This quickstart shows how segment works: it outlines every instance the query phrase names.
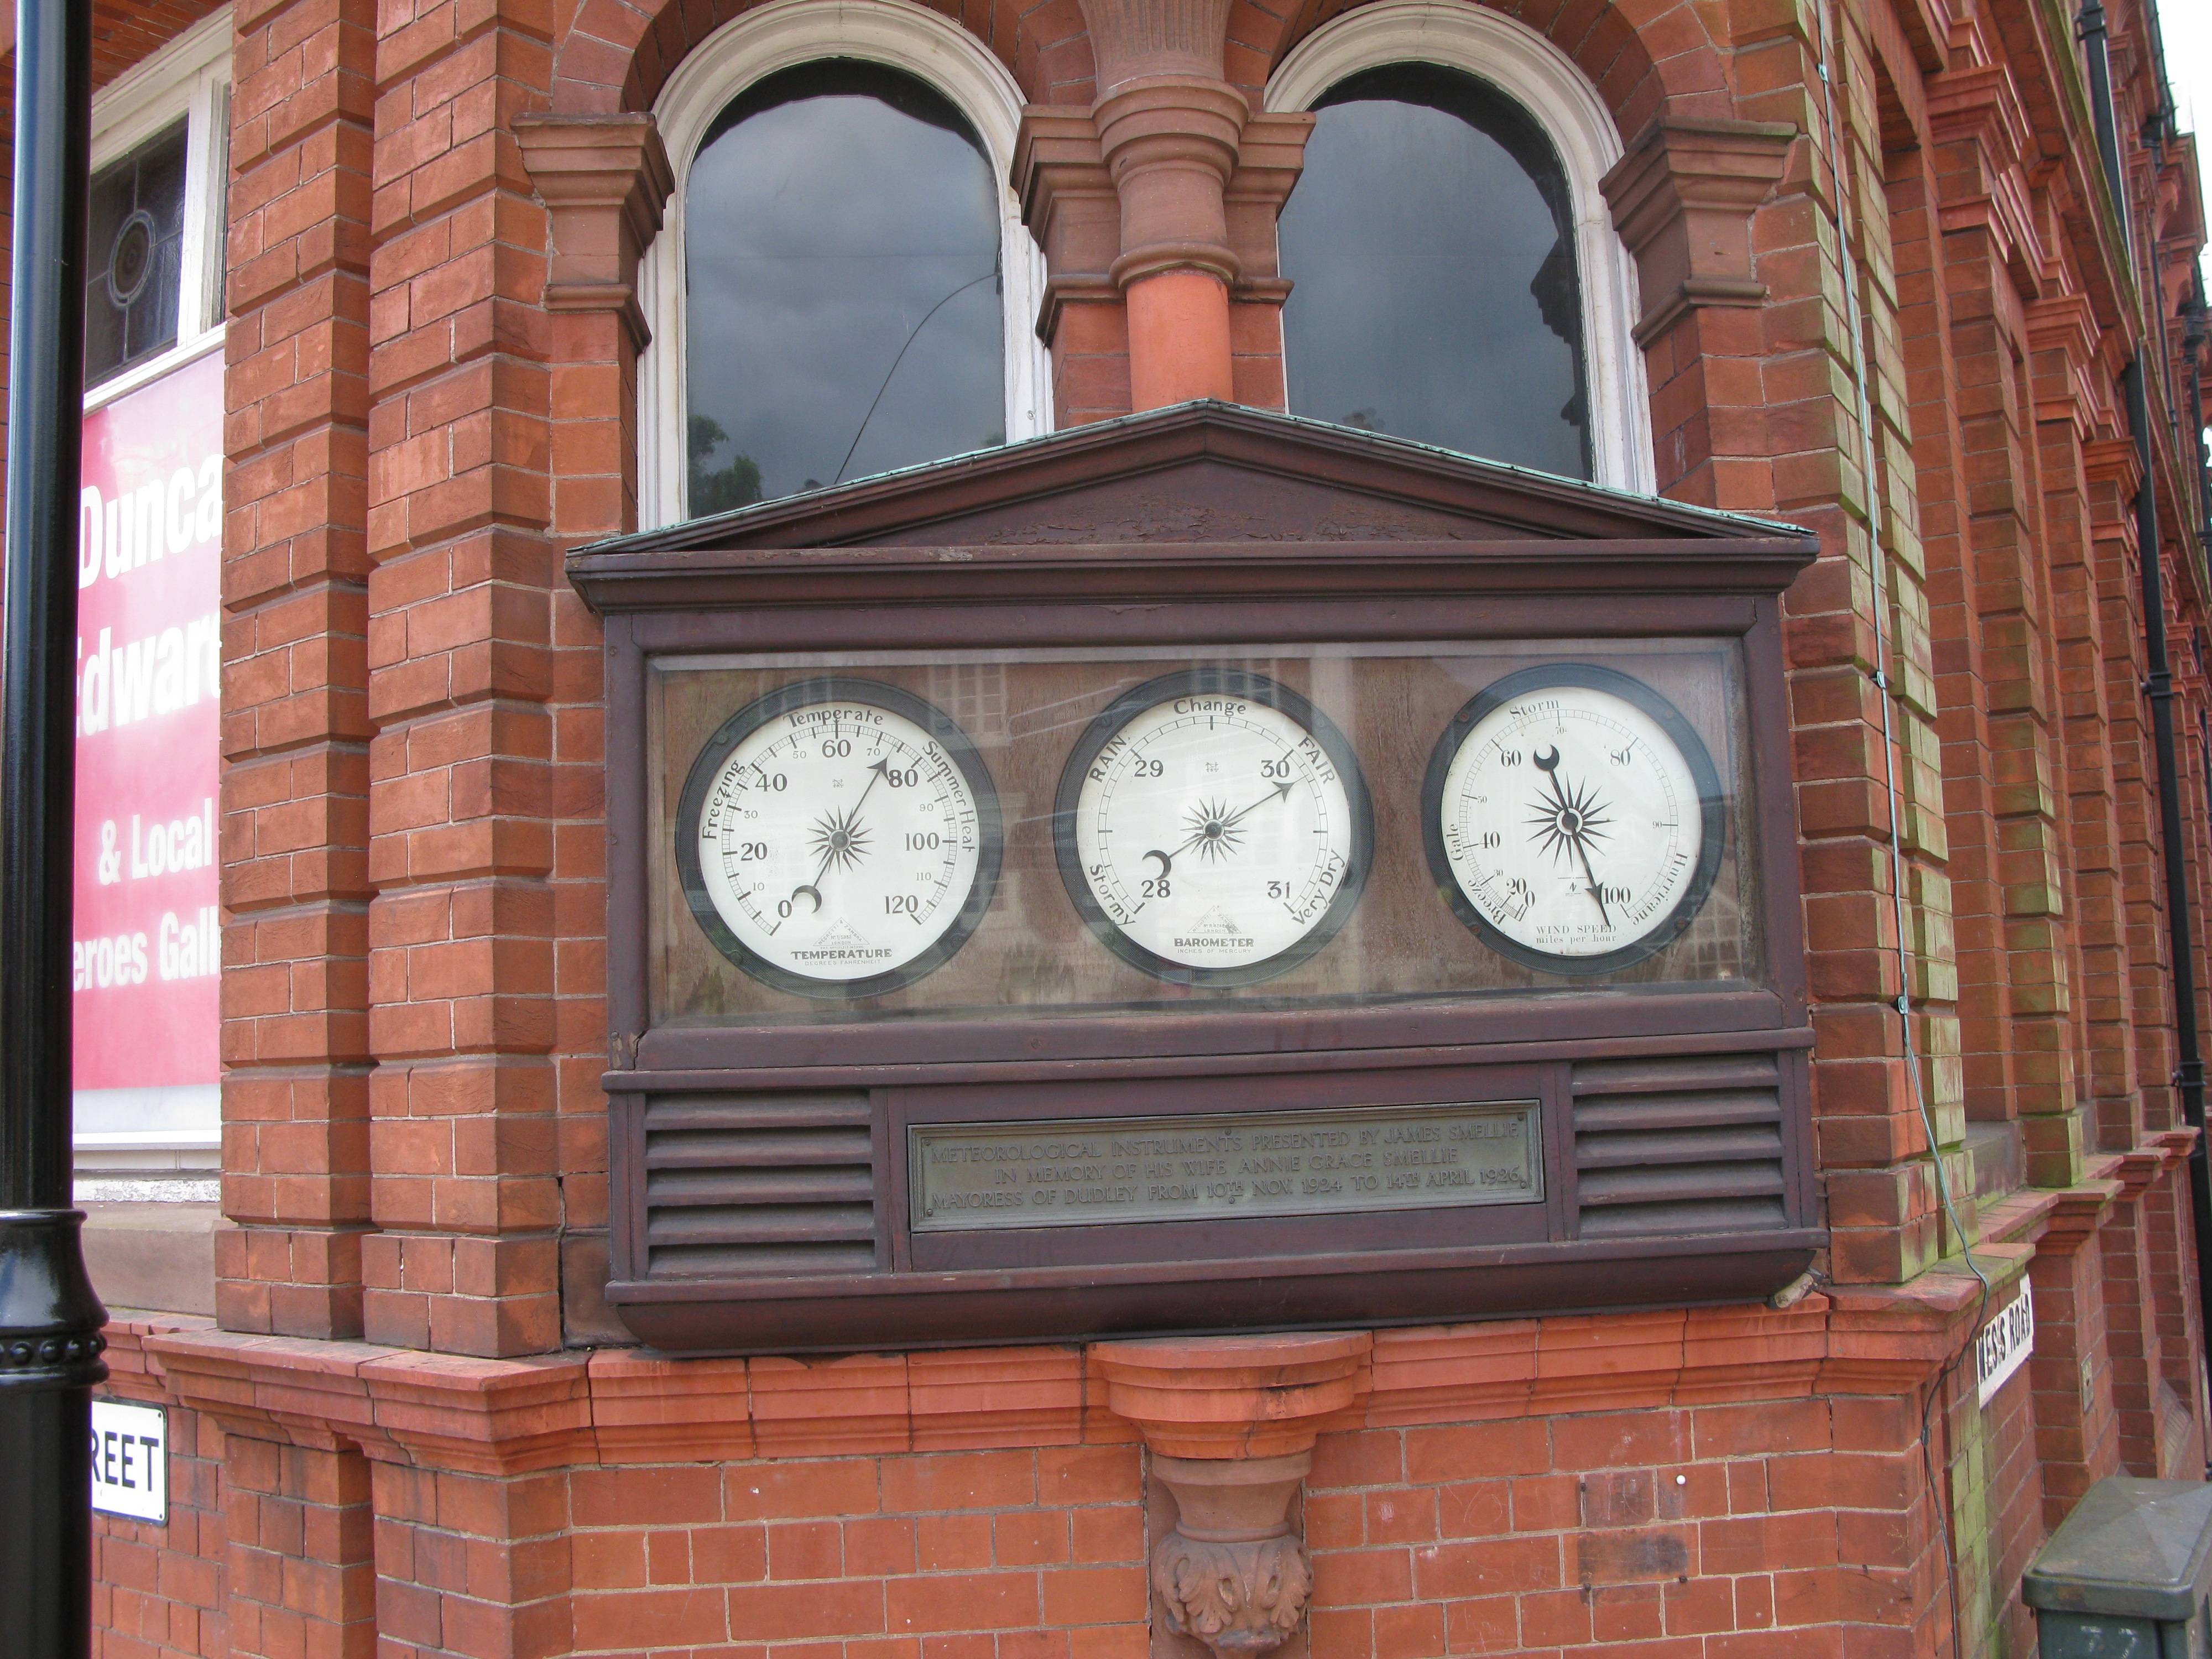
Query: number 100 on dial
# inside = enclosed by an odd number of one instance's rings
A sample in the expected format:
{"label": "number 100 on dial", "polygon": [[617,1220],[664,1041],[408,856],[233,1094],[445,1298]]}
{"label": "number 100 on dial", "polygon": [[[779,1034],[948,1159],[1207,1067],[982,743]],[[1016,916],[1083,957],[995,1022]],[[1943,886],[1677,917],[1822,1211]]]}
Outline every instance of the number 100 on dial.
{"label": "number 100 on dial", "polygon": [[883,994],[914,982],[959,950],[988,909],[1000,866],[1002,834],[999,801],[988,771],[965,733],[939,709],[894,687],[836,676],[794,684],[752,702],[725,723],[695,759],[678,809],[676,853],[687,900],[702,928],[726,956],[752,976],[782,990],[821,999],[849,1000]]}

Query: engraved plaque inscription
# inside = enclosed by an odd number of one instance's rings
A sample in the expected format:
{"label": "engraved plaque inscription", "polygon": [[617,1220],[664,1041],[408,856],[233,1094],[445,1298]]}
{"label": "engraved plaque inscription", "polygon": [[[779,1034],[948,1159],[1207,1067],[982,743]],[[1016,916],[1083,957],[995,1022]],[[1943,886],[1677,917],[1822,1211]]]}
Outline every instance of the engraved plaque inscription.
{"label": "engraved plaque inscription", "polygon": [[909,1132],[913,1231],[925,1232],[1333,1213],[1534,1202],[1542,1198],[1539,1102],[1530,1101],[1176,1117],[914,1125]]}

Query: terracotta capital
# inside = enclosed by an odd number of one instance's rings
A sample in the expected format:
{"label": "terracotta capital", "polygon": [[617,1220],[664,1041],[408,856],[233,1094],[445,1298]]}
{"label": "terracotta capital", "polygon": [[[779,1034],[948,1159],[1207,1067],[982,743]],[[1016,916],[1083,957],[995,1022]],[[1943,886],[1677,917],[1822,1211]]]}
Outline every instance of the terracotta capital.
{"label": "terracotta capital", "polygon": [[2130,1199],[2140,1197],[2164,1172],[2166,1162],[2164,1148],[2152,1141],[2121,1154],[2116,1173]]}
{"label": "terracotta capital", "polygon": [[544,301],[550,311],[612,311],[623,319],[635,347],[641,349],[650,336],[635,292],[638,258],[657,233],[673,185],[672,173],[652,115],[639,113],[576,116],[533,111],[516,117],[513,128],[533,184],[550,211],[552,252]]}
{"label": "terracotta capital", "polygon": [[1180,1458],[1212,1459],[1267,1457],[1310,1451],[1323,1420],[1351,1407],[1367,1387],[1371,1335],[1358,1332],[1166,1340],[1101,1344],[1091,1350],[1093,1370],[1107,1382],[1107,1408],[1135,1425],[1155,1454]]}
{"label": "terracotta capital", "polygon": [[1182,267],[1204,270],[1229,283],[1238,276],[1238,259],[1230,246],[1224,197],[1239,157],[1239,140],[1249,108],[1242,94],[1218,80],[1160,76],[1134,81],[1102,99],[1092,109],[1102,155],[1115,186],[1121,207],[1121,247],[1109,274],[1123,287],[1160,271]]}
{"label": "terracotta capital", "polygon": [[1932,136],[1939,144],[1975,140],[1981,143],[1986,165],[1995,173],[2016,165],[2033,143],[2033,127],[2027,116],[2008,70],[2002,64],[1989,64],[1946,71],[1926,78],[1927,108]]}
{"label": "terracotta capital", "polygon": [[2090,1179],[2058,1193],[2052,1204],[2046,1227],[2038,1243],[2039,1254],[2071,1255],[2096,1236],[2113,1200],[2123,1192],[2122,1183],[2112,1179]]}
{"label": "terracotta capital", "polygon": [[1648,125],[1600,185],[1621,235],[1638,261],[1643,313],[1634,337],[1646,344],[1692,308],[1708,306],[1757,307],[1768,291],[1754,276],[1750,228],[1751,216],[1780,181],[1797,129],[1789,124],[1738,121],[1692,122],[1662,119]]}

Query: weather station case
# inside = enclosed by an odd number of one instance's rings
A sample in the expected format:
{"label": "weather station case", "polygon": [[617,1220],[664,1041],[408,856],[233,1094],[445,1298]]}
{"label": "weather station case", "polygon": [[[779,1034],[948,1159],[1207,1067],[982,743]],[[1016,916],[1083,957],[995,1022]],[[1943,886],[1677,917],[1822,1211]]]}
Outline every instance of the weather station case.
{"label": "weather station case", "polygon": [[1194,403],[576,550],[568,577],[605,626],[612,1308],[636,1336],[664,1351],[740,1354],[1450,1321],[1761,1297],[1800,1273],[1818,1248],[1804,971],[1779,598],[1817,550],[1809,533],[1235,406]]}

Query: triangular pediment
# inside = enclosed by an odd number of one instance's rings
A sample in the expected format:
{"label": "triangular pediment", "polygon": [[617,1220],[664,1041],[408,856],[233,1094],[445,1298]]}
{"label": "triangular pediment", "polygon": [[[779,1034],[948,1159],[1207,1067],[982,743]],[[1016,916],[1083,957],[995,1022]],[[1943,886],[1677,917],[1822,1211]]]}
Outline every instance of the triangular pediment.
{"label": "triangular pediment", "polygon": [[991,547],[1263,543],[1419,543],[1550,540],[1802,540],[1802,530],[1583,483],[1375,434],[1231,404],[1200,401],[1104,422],[578,549],[578,563],[623,556],[828,547]]}

